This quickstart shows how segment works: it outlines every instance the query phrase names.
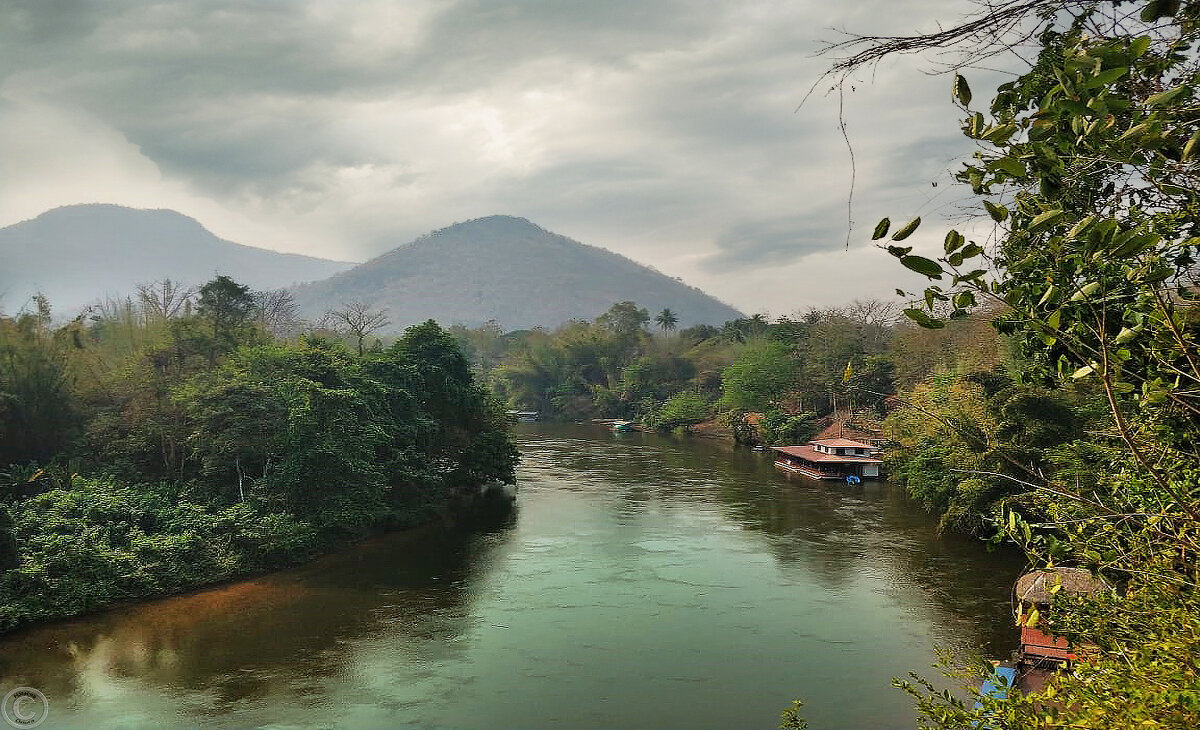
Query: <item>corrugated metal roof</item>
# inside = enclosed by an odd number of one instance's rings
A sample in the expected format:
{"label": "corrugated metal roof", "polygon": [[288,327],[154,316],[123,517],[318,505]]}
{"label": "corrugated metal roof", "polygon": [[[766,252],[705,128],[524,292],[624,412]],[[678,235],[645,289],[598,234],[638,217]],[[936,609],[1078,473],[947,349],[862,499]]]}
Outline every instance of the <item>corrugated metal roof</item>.
{"label": "corrugated metal roof", "polygon": [[815,440],[809,443],[820,444],[828,447],[839,448],[864,448],[868,449],[873,448],[871,444],[844,438],[832,438],[828,439],[821,439]]}
{"label": "corrugated metal roof", "polygon": [[774,451],[796,457],[813,462],[840,463],[870,463],[881,464],[882,460],[865,456],[828,454],[816,451],[810,444],[805,446],[794,446],[772,447]]}

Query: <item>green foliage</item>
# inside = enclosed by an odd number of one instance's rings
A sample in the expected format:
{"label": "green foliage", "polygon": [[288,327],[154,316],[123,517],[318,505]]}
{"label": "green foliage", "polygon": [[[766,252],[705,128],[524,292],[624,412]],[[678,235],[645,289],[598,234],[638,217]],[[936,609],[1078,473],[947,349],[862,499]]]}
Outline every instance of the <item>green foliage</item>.
{"label": "green foliage", "polygon": [[757,425],[758,434],[762,443],[769,445],[788,445],[805,444],[814,437],[817,431],[816,420],[813,413],[794,414],[775,409],[771,409],[762,413]]}
{"label": "green foliage", "polygon": [[802,700],[795,700],[792,705],[781,713],[781,720],[779,726],[779,730],[807,730],[809,726],[808,722],[800,714],[805,704]]}
{"label": "green foliage", "polygon": [[659,314],[655,316],[654,321],[664,332],[675,331],[678,323],[678,317],[670,308],[665,308]]}
{"label": "green foliage", "polygon": [[19,561],[18,551],[13,521],[7,507],[0,505],[0,571],[11,569],[17,565]]}
{"label": "green foliage", "polygon": [[[14,352],[52,346],[51,339],[70,337],[78,346],[52,352],[62,401],[87,421],[83,436],[45,452],[49,466],[0,463],[5,509],[0,509],[0,631],[34,620],[91,610],[115,601],[171,592],[293,563],[374,530],[410,525],[465,508],[484,482],[513,480],[517,455],[499,410],[478,385],[455,340],[432,321],[410,329],[392,348],[357,354],[315,337],[291,344],[264,344],[249,318],[245,287],[221,279],[202,289],[200,313],[142,315],[123,306],[113,310],[121,326],[101,314],[87,331],[76,322],[54,335],[39,330],[14,345]],[[0,318],[0,331],[20,331],[22,323]],[[72,384],[62,373],[87,373]]]}
{"label": "green foliage", "polygon": [[0,576],[0,632],[32,620],[72,615],[96,609],[113,602],[178,591],[259,570],[271,569],[315,555],[324,546],[319,531],[287,514],[266,512],[246,504],[216,509],[180,499],[174,489],[165,485],[122,486],[103,480],[78,479],[70,490],[54,489],[16,506],[14,534],[20,544],[19,561]]}
{"label": "green foliage", "polygon": [[[461,328],[454,333],[459,342],[493,342],[492,367],[475,368],[496,395],[504,397],[512,408],[539,411],[543,417],[579,420],[597,417],[650,418],[667,399],[686,391],[701,393],[710,402],[721,402],[723,408],[761,409],[772,404],[790,413],[809,412],[821,414],[879,405],[893,390],[894,359],[887,350],[895,320],[893,308],[878,302],[856,302],[845,308],[809,311],[800,319],[781,318],[773,323],[763,315],[729,321],[720,329],[703,325],[679,331],[678,336],[651,338],[644,332],[644,311],[631,302],[621,302],[594,323],[572,322],[553,332],[529,331],[503,335]],[[771,358],[786,375],[779,377],[755,369]],[[849,362],[854,377],[842,378]]]}
{"label": "green foliage", "polygon": [[775,404],[795,386],[798,373],[798,365],[787,345],[777,341],[763,339],[747,343],[734,362],[725,368],[722,373],[723,393],[721,403],[725,408],[738,408],[753,411],[764,411]]}
{"label": "green foliage", "polygon": [[638,307],[633,301],[623,301],[615,304],[604,314],[597,317],[596,323],[602,326],[610,328],[619,334],[628,336],[640,333],[650,320],[648,310]]}
{"label": "green foliage", "polygon": [[[1060,2],[1045,16],[1038,57],[1029,72],[1000,87],[989,108],[964,119],[963,132],[980,144],[976,159],[958,175],[980,197],[997,230],[995,246],[981,245],[952,230],[935,268],[909,266],[907,250],[889,249],[904,264],[936,280],[908,312],[919,324],[938,327],[986,302],[999,308],[998,327],[1021,343],[1030,381],[1063,393],[1075,386],[1098,394],[1107,409],[1100,417],[1085,399],[1074,403],[1027,388],[990,397],[998,424],[981,455],[1027,469],[1004,504],[1003,533],[1026,548],[1035,562],[1081,565],[1106,574],[1123,589],[1116,595],[1057,602],[1046,618],[1055,632],[1098,648],[1042,693],[1020,695],[1006,702],[984,699],[982,711],[926,682],[906,683],[929,727],[1196,727],[1200,722],[1200,681],[1196,673],[1200,610],[1194,593],[1200,578],[1200,368],[1196,265],[1200,234],[1200,163],[1195,159],[1200,2],[1140,1],[1141,14],[1105,9],[1106,3]],[[964,80],[957,79],[954,96],[965,107],[971,99]],[[962,493],[983,491],[987,475],[975,474]],[[976,471],[962,454],[942,454],[956,467]]]}
{"label": "green foliage", "polygon": [[47,463],[79,430],[80,421],[77,404],[72,401],[69,376],[65,360],[65,349],[70,346],[70,333],[64,333],[65,337],[56,337],[49,329],[49,307],[43,304],[45,313],[21,315],[15,319],[0,317],[0,465],[33,461]]}
{"label": "green foliage", "polygon": [[658,429],[669,430],[679,427],[688,427],[709,419],[713,408],[703,394],[692,391],[685,391],[672,396],[666,400],[654,415],[653,424]]}
{"label": "green foliage", "polygon": [[253,329],[252,325],[257,306],[254,295],[248,287],[239,284],[227,276],[218,276],[200,288],[197,303],[197,311],[201,318],[206,321],[211,329],[211,340],[209,344],[210,362],[215,361],[216,354],[230,351],[247,339]]}

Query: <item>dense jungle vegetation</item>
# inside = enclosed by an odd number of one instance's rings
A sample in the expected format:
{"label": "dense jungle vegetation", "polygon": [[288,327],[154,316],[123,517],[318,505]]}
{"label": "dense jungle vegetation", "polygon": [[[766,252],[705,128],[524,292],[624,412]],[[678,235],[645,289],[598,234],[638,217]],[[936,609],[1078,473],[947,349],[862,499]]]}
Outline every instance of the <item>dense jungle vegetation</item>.
{"label": "dense jungle vegetation", "polygon": [[316,334],[275,337],[271,333],[291,321],[294,309],[285,293],[255,293],[223,276],[191,293],[167,282],[141,288],[138,297],[97,306],[64,326],[52,327],[49,303],[37,297],[29,311],[0,318],[0,632],[36,620],[81,613],[115,602],[177,591],[298,562],[376,530],[406,527],[460,510],[485,481],[512,480],[517,453],[508,438],[502,412],[477,384],[454,339],[433,322],[413,327],[391,345],[362,352]]}
{"label": "dense jungle vegetation", "polygon": [[[918,217],[892,233],[889,219],[881,220],[873,234],[901,264],[931,280],[905,314],[928,329],[948,328],[982,306],[994,310],[996,327],[1016,342],[1024,368],[1016,379],[934,377],[909,394],[913,407],[895,419],[894,429],[910,448],[894,469],[912,492],[915,478],[950,521],[981,521],[1025,548],[1035,565],[1083,566],[1113,587],[1090,597],[1059,596],[1045,616],[1028,615],[1086,651],[1043,690],[996,698],[946,692],[916,674],[897,684],[915,696],[925,728],[1194,728],[1200,726],[1200,332],[1198,249],[1200,244],[1200,106],[1198,102],[1200,3],[1195,0],[1007,0],[985,3],[964,22],[925,36],[850,38],[839,49],[852,52],[831,71],[845,79],[891,54],[936,49],[941,59],[958,58],[952,93],[977,152],[957,176],[971,190],[988,225],[949,231],[935,260],[902,243],[921,225]],[[985,57],[1010,53],[1029,64],[1026,72],[999,87],[991,102],[978,111],[965,75]],[[987,667],[965,666],[965,675],[979,676]]]}

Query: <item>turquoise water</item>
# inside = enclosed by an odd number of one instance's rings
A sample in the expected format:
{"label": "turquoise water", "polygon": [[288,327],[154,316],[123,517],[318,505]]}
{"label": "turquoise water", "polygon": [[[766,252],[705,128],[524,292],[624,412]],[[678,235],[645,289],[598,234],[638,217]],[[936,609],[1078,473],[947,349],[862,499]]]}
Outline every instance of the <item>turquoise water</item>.
{"label": "turquoise water", "polygon": [[1013,644],[1008,595],[1022,562],[1012,553],[989,553],[973,540],[936,537],[934,522],[884,483],[854,488],[778,474],[766,456],[718,445],[588,427],[520,426],[520,493],[516,513],[474,527],[436,528],[378,538],[299,569],[36,629],[0,640],[0,688],[39,687],[51,704],[47,728],[269,727],[274,728],[771,728],[792,699],[803,696],[813,728],[899,728],[914,724],[909,701],[889,680],[935,661],[935,645],[1005,655]]}

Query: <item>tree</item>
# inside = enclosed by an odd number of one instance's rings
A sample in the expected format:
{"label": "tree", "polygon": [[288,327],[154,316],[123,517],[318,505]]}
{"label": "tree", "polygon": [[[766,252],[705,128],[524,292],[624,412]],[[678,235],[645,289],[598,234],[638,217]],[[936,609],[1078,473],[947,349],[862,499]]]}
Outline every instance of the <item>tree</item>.
{"label": "tree", "polygon": [[648,311],[643,308],[639,308],[633,301],[623,301],[614,304],[607,312],[597,317],[596,324],[609,328],[621,335],[634,335],[641,332],[650,319]]}
{"label": "tree", "polygon": [[655,321],[664,332],[675,331],[678,321],[677,315],[670,308],[665,308],[655,317]]}
{"label": "tree", "polygon": [[75,434],[80,421],[78,403],[72,398],[70,377],[63,350],[47,327],[49,318],[49,307],[42,298],[36,314],[23,314],[14,319],[0,316],[0,466],[33,461],[45,464],[59,454]]}
{"label": "tree", "polygon": [[246,339],[256,307],[255,299],[249,288],[226,276],[221,275],[202,286],[198,292],[197,311],[200,317],[209,323],[212,339],[209,349],[210,364],[215,363],[217,353],[231,351]]}
{"label": "tree", "polygon": [[797,364],[788,347],[782,343],[765,339],[748,342],[735,361],[722,371],[722,405],[726,408],[737,408],[754,411],[764,411],[780,401],[795,384]]}
{"label": "tree", "polygon": [[679,427],[687,428],[707,420],[711,414],[711,406],[703,394],[693,391],[684,391],[668,398],[654,416],[655,426],[660,429],[669,430]]}
{"label": "tree", "polygon": [[253,292],[256,305],[256,318],[260,326],[267,332],[276,337],[283,337],[294,334],[298,328],[299,306],[295,303],[293,295],[286,289],[276,289],[276,290]]}
{"label": "tree", "polygon": [[388,318],[386,309],[374,309],[369,305],[361,300],[355,300],[348,303],[343,303],[341,308],[327,313],[327,318],[344,325],[356,339],[358,353],[361,357],[364,351],[363,343],[366,336],[391,324]]}
{"label": "tree", "polygon": [[[965,113],[964,133],[979,143],[977,158],[959,173],[996,225],[994,244],[972,241],[952,229],[937,260],[917,255],[901,242],[921,223],[918,218],[896,231],[887,249],[900,263],[934,281],[905,313],[920,325],[937,328],[990,301],[1003,308],[997,326],[1017,338],[1043,388],[1073,381],[1096,386],[1107,403],[1110,439],[1104,432],[1057,454],[1068,461],[1072,450],[1088,453],[1087,481],[1037,474],[1019,481],[1025,493],[1009,499],[1001,525],[1037,562],[1072,563],[1105,573],[1124,588],[1119,595],[1064,602],[1047,617],[1054,632],[1098,649],[1055,683],[1056,702],[1034,693],[1002,701],[982,697],[982,711],[925,683],[900,683],[914,694],[927,724],[936,727],[1196,727],[1200,722],[1200,693],[1195,668],[1200,659],[1200,491],[1200,367],[1197,251],[1200,247],[1200,184],[1196,41],[1200,40],[1200,1],[1146,0],[1107,3],[1076,0],[1011,0],[984,5],[984,12],[963,25],[921,38],[854,39],[870,47],[839,65],[844,70],[897,51],[959,44],[989,35],[985,50],[1008,40],[1003,31],[1021,28],[1017,41],[1037,37],[1037,58],[1029,72],[999,88],[986,113],[972,110],[972,92],[964,76],[955,75],[952,94]],[[886,218],[874,230],[876,241],[891,230]],[[1015,402],[1013,417],[1038,404]],[[1038,19],[1039,31],[1030,36],[1025,19]]]}
{"label": "tree", "polygon": [[138,299],[141,304],[143,316],[148,320],[166,320],[175,318],[184,314],[190,305],[194,290],[173,281],[168,278],[148,284],[137,284]]}

